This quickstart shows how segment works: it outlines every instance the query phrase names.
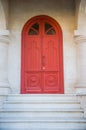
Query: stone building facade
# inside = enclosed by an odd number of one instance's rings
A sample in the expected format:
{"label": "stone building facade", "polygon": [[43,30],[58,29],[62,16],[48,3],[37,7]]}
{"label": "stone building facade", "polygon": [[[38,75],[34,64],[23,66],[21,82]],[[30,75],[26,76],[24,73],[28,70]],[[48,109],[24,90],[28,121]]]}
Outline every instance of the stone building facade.
{"label": "stone building facade", "polygon": [[1,100],[0,98],[1,104],[1,109],[3,105],[3,102],[8,94],[20,94],[21,92],[21,69],[22,69],[21,65],[22,57],[21,59],[22,51],[22,31],[27,21],[36,16],[42,15],[48,16],[52,18],[59,23],[60,26],[62,30],[63,44],[63,67],[64,87],[64,95],[67,94],[73,94],[78,96],[80,100],[81,104],[81,107],[84,108],[84,115],[86,118],[86,28],[86,0],[68,0],[70,1],[62,0],[12,0],[0,0],[0,90]]}

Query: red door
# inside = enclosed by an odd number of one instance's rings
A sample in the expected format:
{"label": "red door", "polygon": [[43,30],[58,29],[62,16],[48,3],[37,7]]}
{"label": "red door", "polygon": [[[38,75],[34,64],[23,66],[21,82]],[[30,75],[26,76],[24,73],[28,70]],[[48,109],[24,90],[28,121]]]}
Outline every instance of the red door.
{"label": "red door", "polygon": [[63,93],[63,86],[62,61],[62,50],[61,35],[59,29],[55,26],[53,22],[48,19],[48,17],[39,16],[41,17],[36,17],[36,20],[29,21],[29,25],[27,22],[27,25],[23,32],[24,32],[23,35],[22,54],[22,87],[21,92],[24,93]]}

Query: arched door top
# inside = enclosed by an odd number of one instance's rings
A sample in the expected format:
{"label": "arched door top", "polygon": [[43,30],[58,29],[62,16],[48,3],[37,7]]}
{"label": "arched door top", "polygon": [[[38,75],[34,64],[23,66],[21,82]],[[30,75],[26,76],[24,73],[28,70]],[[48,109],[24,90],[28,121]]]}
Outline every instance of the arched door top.
{"label": "arched door top", "polygon": [[28,27],[29,27],[36,23],[37,22],[45,20],[48,24],[49,23],[55,27],[53,28],[57,28],[56,29],[60,35],[61,37],[62,35],[62,30],[59,24],[56,20],[49,16],[45,15],[39,15],[34,17],[33,17],[26,22],[23,28],[22,32],[24,35],[27,30],[28,32]]}

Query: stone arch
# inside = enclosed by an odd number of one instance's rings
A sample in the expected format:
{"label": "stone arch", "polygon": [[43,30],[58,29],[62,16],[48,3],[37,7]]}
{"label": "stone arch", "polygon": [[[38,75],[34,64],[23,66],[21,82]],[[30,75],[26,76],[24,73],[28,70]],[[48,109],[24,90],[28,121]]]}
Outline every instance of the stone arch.
{"label": "stone arch", "polygon": [[[7,23],[6,15],[5,12],[4,5],[2,1],[3,0],[0,0],[0,15],[1,13],[0,18],[0,30],[2,30],[6,29]],[[6,0],[6,2],[7,2],[7,1]]]}
{"label": "stone arch", "polygon": [[80,1],[75,0],[78,2],[76,2],[77,10],[77,30],[83,34],[86,35],[85,29],[86,27],[86,0],[78,0]]}
{"label": "stone arch", "polygon": [[75,19],[76,25],[76,29],[78,29],[79,16],[80,12],[80,8],[81,0],[76,1],[78,0],[76,0],[75,3]]}

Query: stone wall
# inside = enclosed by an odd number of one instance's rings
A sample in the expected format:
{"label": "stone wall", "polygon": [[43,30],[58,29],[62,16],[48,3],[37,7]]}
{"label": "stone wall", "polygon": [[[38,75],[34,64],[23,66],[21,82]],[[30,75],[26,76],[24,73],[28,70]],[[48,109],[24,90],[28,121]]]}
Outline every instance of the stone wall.
{"label": "stone wall", "polygon": [[64,83],[65,93],[73,93],[74,91],[74,85],[76,81],[76,44],[75,44],[73,39],[74,35],[74,31],[76,26],[75,19],[75,5],[74,0],[69,1],[63,0],[58,1],[56,0],[20,0],[10,0],[9,3],[9,21],[10,37],[10,41],[8,53],[9,53],[8,66],[8,77],[10,85],[12,89],[13,93],[20,93],[20,89],[21,65],[21,35],[22,29],[25,23],[31,18],[38,15],[46,15],[50,16],[56,20],[60,25],[62,29],[63,33],[63,50],[64,68]]}

